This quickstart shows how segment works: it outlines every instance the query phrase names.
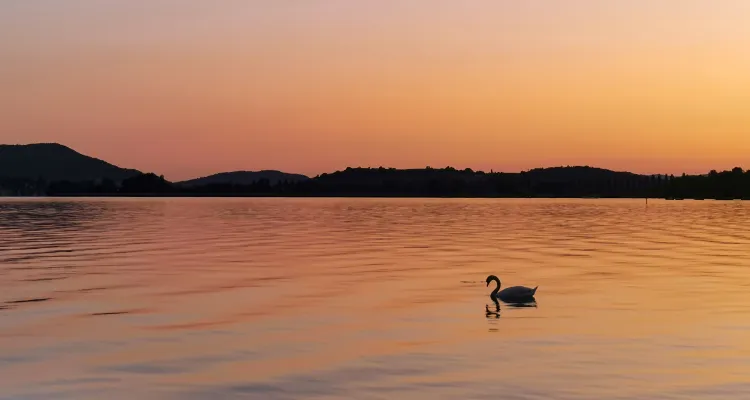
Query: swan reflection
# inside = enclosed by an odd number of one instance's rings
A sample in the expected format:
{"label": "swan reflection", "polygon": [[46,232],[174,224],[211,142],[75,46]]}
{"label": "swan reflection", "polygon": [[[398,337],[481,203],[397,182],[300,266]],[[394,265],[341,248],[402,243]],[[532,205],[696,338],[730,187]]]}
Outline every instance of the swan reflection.
{"label": "swan reflection", "polygon": [[494,319],[499,319],[500,317],[500,308],[499,304],[496,300],[495,303],[495,309],[493,312],[490,308],[489,305],[486,305],[486,317],[489,319],[496,318]]}
{"label": "swan reflection", "polygon": [[[494,304],[494,308],[486,304],[485,307],[485,316],[488,322],[494,324],[501,316],[501,310],[500,303],[495,296],[490,296],[490,298]],[[503,302],[506,307],[519,308],[537,308],[537,304],[535,300],[530,302],[508,303]],[[492,327],[488,329],[491,332],[497,332],[498,328]]]}
{"label": "swan reflection", "polygon": [[509,307],[518,308],[537,308],[537,304],[536,301],[532,301],[534,302],[520,303],[507,303],[505,304]]}

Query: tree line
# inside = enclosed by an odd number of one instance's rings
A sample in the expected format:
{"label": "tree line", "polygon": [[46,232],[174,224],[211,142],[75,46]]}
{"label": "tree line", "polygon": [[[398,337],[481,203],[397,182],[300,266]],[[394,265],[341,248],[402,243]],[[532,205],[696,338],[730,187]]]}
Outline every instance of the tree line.
{"label": "tree line", "polygon": [[302,181],[280,181],[274,184],[263,179],[247,185],[227,184],[211,184],[190,187],[180,186],[152,173],[138,175],[119,182],[108,180],[78,182],[13,179],[0,179],[0,195],[92,196],[277,196],[290,197],[329,196],[374,197],[561,197],[703,199],[750,199],[750,172],[738,168],[721,172],[713,171],[704,175],[641,175],[624,172],[617,172],[591,167],[563,167],[536,169],[519,173],[506,173],[475,171],[470,169],[432,168],[402,170],[382,168],[350,168]]}

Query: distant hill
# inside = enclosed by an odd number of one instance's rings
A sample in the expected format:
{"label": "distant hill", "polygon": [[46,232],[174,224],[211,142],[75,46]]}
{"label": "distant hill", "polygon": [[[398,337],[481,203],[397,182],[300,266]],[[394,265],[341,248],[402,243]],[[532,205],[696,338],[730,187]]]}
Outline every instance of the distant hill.
{"label": "distant hill", "polygon": [[518,173],[506,173],[475,171],[468,169],[457,169],[449,167],[440,169],[431,168],[419,169],[369,168],[348,168],[342,171],[323,174],[315,178],[316,181],[335,184],[356,184],[360,185],[373,184],[381,184],[385,182],[415,182],[436,180],[443,181],[447,180],[462,181],[467,183],[480,182],[496,179],[526,179],[536,182],[564,182],[587,181],[613,179],[646,178],[643,176],[628,172],[618,172],[605,169],[586,166],[570,166],[562,167],[538,168]]}
{"label": "distant hill", "polygon": [[272,170],[263,170],[261,171],[240,171],[220,173],[208,176],[190,180],[178,182],[177,185],[185,187],[192,187],[210,185],[224,185],[228,184],[235,185],[249,185],[257,182],[263,180],[269,181],[270,185],[275,185],[281,182],[299,182],[311,179],[306,176],[299,174],[293,174]]}
{"label": "distant hill", "polygon": [[0,145],[0,179],[26,179],[33,180],[42,179],[49,182],[54,181],[68,181],[75,182],[108,179],[115,181],[120,181],[141,174],[137,170],[121,168],[98,159],[81,154],[63,145],[51,143],[43,144],[15,145]]}
{"label": "distant hill", "polygon": [[618,177],[621,178],[635,177],[640,175],[629,172],[619,172],[600,168],[585,166],[571,166],[561,167],[536,168],[523,173],[535,179],[542,179],[552,181],[565,181],[586,180],[609,179]]}
{"label": "distant hill", "polygon": [[431,168],[402,170],[390,168],[350,168],[317,177],[309,183],[293,189],[304,194],[315,195],[343,196],[460,197],[620,197],[629,196],[642,197],[656,194],[664,190],[665,180],[626,172],[618,172],[585,166],[542,168],[516,173],[505,173],[474,171],[470,169],[457,169],[449,167],[440,169]]}
{"label": "distant hill", "polygon": [[461,197],[638,198],[750,200],[750,172],[737,167],[729,171],[714,171],[701,175],[641,175],[586,166],[539,168],[515,173],[488,172],[451,168],[396,169],[392,168],[352,168],[311,177],[271,170],[226,172],[174,184],[153,173],[144,174],[136,170],[122,168],[82,154],[60,144],[33,144],[29,145],[0,145],[0,196],[224,196],[329,197]]}

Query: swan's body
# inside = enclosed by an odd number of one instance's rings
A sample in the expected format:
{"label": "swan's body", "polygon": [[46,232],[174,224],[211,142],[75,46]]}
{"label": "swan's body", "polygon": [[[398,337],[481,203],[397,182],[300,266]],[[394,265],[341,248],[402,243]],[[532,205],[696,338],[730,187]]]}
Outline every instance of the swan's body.
{"label": "swan's body", "polygon": [[486,278],[487,286],[493,281],[497,282],[497,286],[490,296],[491,298],[500,300],[507,303],[522,303],[535,301],[534,296],[538,287],[532,288],[521,286],[516,286],[510,287],[500,290],[501,284],[500,279],[493,275],[491,275]]}

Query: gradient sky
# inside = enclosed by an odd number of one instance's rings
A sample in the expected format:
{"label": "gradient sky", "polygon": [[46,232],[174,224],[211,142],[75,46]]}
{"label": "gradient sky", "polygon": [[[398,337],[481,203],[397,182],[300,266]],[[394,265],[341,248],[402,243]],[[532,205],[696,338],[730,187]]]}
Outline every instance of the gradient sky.
{"label": "gradient sky", "polygon": [[350,166],[453,167],[513,171],[540,166],[584,164],[642,172],[681,173],[750,165],[750,1],[481,0],[390,0],[368,1],[334,0],[2,0],[0,10],[0,143],[58,142],[122,166],[161,173],[174,180],[230,170],[276,169],[313,175]]}

